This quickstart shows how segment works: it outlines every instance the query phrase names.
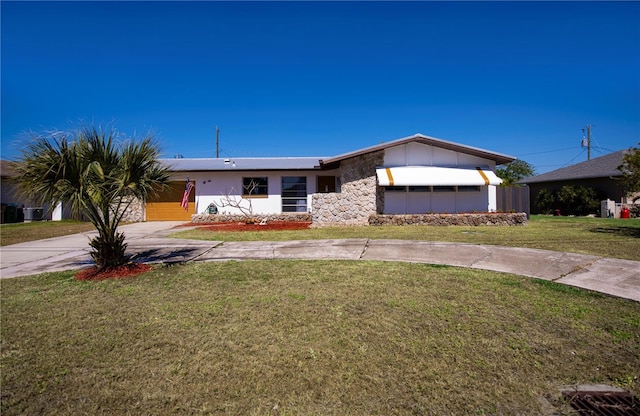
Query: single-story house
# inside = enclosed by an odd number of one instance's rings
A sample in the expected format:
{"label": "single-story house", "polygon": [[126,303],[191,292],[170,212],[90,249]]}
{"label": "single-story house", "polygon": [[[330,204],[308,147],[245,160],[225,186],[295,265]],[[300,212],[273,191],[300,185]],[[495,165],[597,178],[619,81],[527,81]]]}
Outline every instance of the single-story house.
{"label": "single-story house", "polygon": [[[190,220],[193,214],[206,213],[214,204],[218,213],[241,214],[237,207],[229,206],[229,202],[251,203],[252,214],[265,215],[300,212],[311,214],[315,223],[364,224],[373,214],[404,214],[490,212],[497,210],[495,187],[502,182],[494,173],[496,165],[512,162],[515,157],[418,134],[332,157],[268,158],[181,158],[161,160],[173,173],[170,190],[138,207],[143,220]],[[189,197],[188,209],[181,208],[181,203],[187,179],[194,185]]]}
{"label": "single-story house", "polygon": [[631,204],[632,200],[627,196],[627,192],[621,179],[622,173],[618,168],[622,163],[624,154],[629,150],[624,149],[602,156],[522,180],[518,183],[527,185],[530,189],[531,213],[539,214],[535,202],[539,194],[543,189],[550,192],[558,191],[564,186],[580,186],[593,188],[600,192],[603,198],[621,204]]}

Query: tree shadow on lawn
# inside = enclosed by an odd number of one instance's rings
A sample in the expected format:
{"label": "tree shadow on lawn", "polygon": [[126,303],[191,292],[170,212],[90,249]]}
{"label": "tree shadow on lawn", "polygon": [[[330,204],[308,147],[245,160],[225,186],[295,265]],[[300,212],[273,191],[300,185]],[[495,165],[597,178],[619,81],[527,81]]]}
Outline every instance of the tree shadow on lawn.
{"label": "tree shadow on lawn", "polygon": [[609,227],[596,227],[588,230],[593,233],[612,234],[624,237],[640,238],[640,228],[634,227],[630,227],[613,226]]}
{"label": "tree shadow on lawn", "polygon": [[141,250],[131,254],[131,260],[136,261],[134,262],[148,263],[160,262],[168,264],[184,263],[198,256],[202,250],[198,248],[186,248],[168,251],[164,248],[155,248],[151,249]]}
{"label": "tree shadow on lawn", "polygon": [[77,280],[91,280],[96,281],[108,279],[117,279],[127,277],[132,277],[148,271],[154,268],[148,263],[161,263],[164,265],[171,265],[184,264],[198,255],[200,250],[189,248],[168,251],[165,249],[155,248],[132,252],[129,256],[129,263],[114,268],[100,269],[95,266],[78,271],[75,276]]}

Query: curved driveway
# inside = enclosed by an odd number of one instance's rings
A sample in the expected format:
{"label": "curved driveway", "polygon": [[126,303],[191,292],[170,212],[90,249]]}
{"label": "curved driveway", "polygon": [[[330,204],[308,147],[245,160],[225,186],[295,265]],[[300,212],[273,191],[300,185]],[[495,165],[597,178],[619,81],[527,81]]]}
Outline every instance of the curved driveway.
{"label": "curved driveway", "polygon": [[[120,227],[127,237],[130,252],[137,260],[152,263],[178,263],[192,261],[211,261],[269,259],[299,259],[322,260],[327,259],[401,261],[449,265],[505,272],[552,281],[596,291],[640,302],[640,262],[587,255],[530,249],[483,245],[419,241],[351,239],[345,240],[314,240],[271,242],[232,242],[189,240],[169,238],[164,236],[175,231],[176,222],[144,222]],[[95,232],[86,233],[0,247],[0,277],[7,278],[35,274],[45,272],[84,268],[92,264],[89,252],[88,240]]]}

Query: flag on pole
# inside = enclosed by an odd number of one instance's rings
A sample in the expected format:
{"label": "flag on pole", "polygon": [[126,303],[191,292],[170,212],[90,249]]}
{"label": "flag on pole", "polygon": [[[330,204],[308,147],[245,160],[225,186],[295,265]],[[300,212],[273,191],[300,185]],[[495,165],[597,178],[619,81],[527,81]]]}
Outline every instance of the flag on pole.
{"label": "flag on pole", "polygon": [[195,185],[191,182],[189,178],[187,178],[184,191],[182,200],[180,206],[186,210],[184,211],[188,211],[188,201],[190,193],[194,186]]}

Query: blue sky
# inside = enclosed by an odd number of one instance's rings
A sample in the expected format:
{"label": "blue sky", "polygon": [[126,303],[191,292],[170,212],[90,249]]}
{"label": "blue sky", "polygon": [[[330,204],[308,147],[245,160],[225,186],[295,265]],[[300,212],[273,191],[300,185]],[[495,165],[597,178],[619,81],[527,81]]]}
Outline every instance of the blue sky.
{"label": "blue sky", "polygon": [[303,156],[331,156],[418,133],[515,156],[534,164],[538,174],[587,159],[586,150],[581,147],[582,127],[592,124],[592,157],[637,145],[640,140],[640,2],[154,2],[1,2],[1,123],[2,158],[15,159],[19,154],[22,132],[75,128],[80,123],[110,123],[128,136],[153,130],[166,157],[215,157],[215,126],[220,128],[220,157]]}

